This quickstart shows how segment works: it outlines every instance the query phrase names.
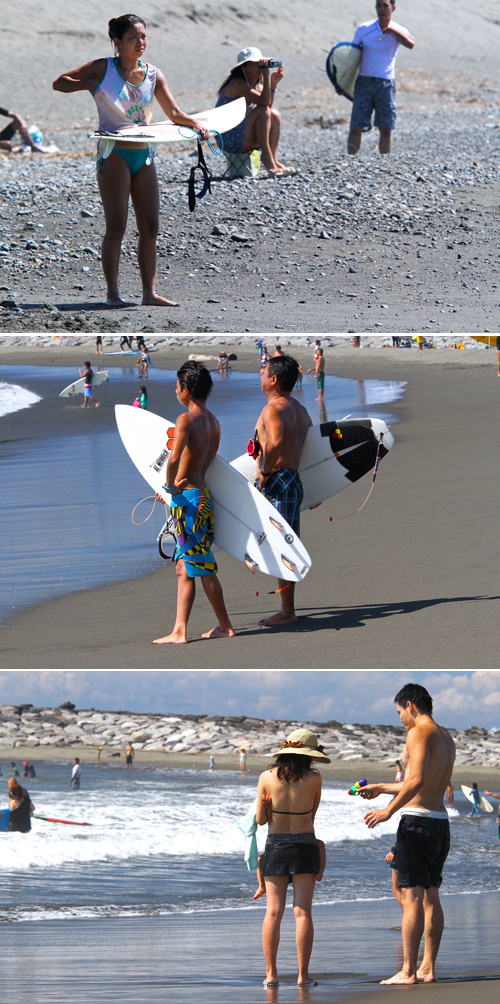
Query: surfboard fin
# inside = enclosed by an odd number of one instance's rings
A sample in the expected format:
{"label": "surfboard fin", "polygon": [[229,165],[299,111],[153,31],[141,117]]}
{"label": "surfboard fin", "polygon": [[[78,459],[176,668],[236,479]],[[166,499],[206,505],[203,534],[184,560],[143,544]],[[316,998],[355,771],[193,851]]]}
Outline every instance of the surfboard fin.
{"label": "surfboard fin", "polygon": [[254,574],[256,574],[256,572],[259,568],[258,564],[246,553],[244,558],[244,562],[247,568]]}

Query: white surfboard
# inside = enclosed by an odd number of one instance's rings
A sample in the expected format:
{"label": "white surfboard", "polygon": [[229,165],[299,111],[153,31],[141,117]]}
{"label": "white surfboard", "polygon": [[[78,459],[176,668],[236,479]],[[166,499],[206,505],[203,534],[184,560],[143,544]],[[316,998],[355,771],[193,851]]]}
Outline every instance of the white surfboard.
{"label": "white surfboard", "polygon": [[[288,581],[302,581],[311,566],[311,559],[306,549],[290,526],[265,497],[251,485],[228,463],[217,455],[206,472],[206,482],[213,498],[214,516],[215,544],[245,564],[253,572],[260,571]],[[115,411],[118,430],[126,450],[143,477],[170,507],[171,495],[165,491],[166,466],[172,448],[175,424],[153,413],[124,405],[116,405]]]}
{"label": "white surfboard", "polygon": [[[494,813],[494,808],[483,796],[479,795],[478,806],[479,808],[488,813]],[[472,793],[472,789],[462,784],[461,787],[462,791],[468,800],[473,804],[474,800]]]}
{"label": "white surfboard", "polygon": [[[158,143],[185,142],[196,139],[198,135],[188,127],[178,126],[168,120],[163,122],[140,125],[131,125],[115,132],[107,131],[97,131],[91,135],[99,140],[99,147],[98,156],[106,159],[112,151],[115,142],[126,143],[134,143],[143,142],[154,148]],[[234,128],[246,117],[246,100],[242,97],[222,106],[198,113],[191,116],[213,134],[226,132]]]}
{"label": "white surfboard", "polygon": [[334,45],[327,58],[326,65],[327,74],[337,93],[353,100],[355,84],[358,76],[362,53],[361,47],[351,42],[342,41]]}
{"label": "white surfboard", "polygon": [[[383,420],[368,418],[359,418],[329,422],[309,428],[300,459],[299,472],[304,490],[304,498],[301,509],[305,510],[326,500],[349,486],[374,469],[380,437],[382,441],[380,456],[384,457],[394,444],[394,437]],[[245,454],[232,461],[231,465],[250,482],[255,481],[256,461]]]}
{"label": "white surfboard", "polygon": [[[60,393],[59,397],[70,397],[84,393],[85,378],[82,378],[69,385]],[[94,388],[105,382],[109,379],[109,371],[103,371],[99,372],[94,372],[92,383],[92,387]]]}

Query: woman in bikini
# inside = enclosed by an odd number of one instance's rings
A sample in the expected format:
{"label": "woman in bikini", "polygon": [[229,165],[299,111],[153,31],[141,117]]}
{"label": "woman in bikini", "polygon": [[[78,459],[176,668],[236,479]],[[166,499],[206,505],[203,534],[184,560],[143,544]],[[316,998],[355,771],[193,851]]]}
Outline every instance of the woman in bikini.
{"label": "woman in bikini", "polygon": [[[54,81],[52,89],[66,93],[88,90],[93,96],[99,111],[99,130],[116,131],[130,124],[146,124],[152,120],[154,98],[171,121],[180,126],[186,126],[200,132],[203,139],[208,139],[208,131],[195,120],[180,110],[171,93],[163,73],[153,65],[141,62],[147,42],[145,21],[136,15],[124,15],[110,20],[107,32],[115,48],[115,57],[97,59],[78,68],[63,74]],[[133,202],[139,234],[138,258],[143,290],[142,304],[153,306],[179,306],[174,302],[155,293],[156,255],[156,239],[159,227],[159,192],[155,166],[147,143],[125,144],[117,142],[108,158],[98,161],[98,182],[106,223],[106,230],[102,245],[102,264],[107,287],[107,305],[111,307],[126,306],[119,293],[118,271],[122,241],[127,222],[129,195]]]}
{"label": "woman in bikini", "polygon": [[247,47],[238,54],[237,62],[219,88],[216,106],[221,106],[243,96],[247,104],[247,112],[243,121],[233,129],[222,134],[225,152],[237,153],[260,149],[262,153],[262,162],[269,174],[293,173],[278,160],[277,152],[280,137],[281,121],[280,114],[272,107],[277,86],[283,77],[283,67],[279,66],[273,73],[268,65],[268,61],[256,47]]}
{"label": "woman in bikini", "polygon": [[291,733],[274,756],[277,763],[260,775],[257,806],[257,821],[260,826],[269,823],[268,835],[261,869],[267,896],[267,909],[263,927],[263,945],[266,962],[265,986],[278,986],[276,962],[281,922],[285,906],[288,883],[293,882],[294,907],[298,961],[298,986],[315,986],[308,969],[314,934],[311,912],[315,883],[321,874],[318,842],[314,833],[314,821],[321,797],[321,774],[311,766],[314,759],[330,763],[315,735],[308,729],[298,729]]}

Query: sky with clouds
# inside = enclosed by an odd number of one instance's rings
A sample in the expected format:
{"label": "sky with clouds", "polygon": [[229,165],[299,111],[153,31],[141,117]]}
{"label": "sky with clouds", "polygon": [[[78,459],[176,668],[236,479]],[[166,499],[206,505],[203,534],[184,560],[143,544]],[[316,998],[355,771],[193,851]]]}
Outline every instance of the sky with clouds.
{"label": "sky with clouds", "polygon": [[455,728],[466,728],[473,725],[500,729],[500,671],[425,671],[412,673],[407,671],[154,671],[30,671],[0,671],[0,704],[30,703],[36,706],[54,707],[69,699],[79,708],[161,713],[238,715],[324,722],[332,719],[348,723],[399,724],[393,700],[396,693],[405,683],[416,682],[426,687],[434,698],[434,716],[443,725]]}

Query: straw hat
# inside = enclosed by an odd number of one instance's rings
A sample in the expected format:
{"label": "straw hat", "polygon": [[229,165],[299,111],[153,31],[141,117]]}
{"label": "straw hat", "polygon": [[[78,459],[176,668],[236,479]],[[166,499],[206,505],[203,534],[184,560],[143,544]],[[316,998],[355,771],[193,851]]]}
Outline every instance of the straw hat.
{"label": "straw hat", "polygon": [[261,62],[264,58],[260,50],[260,49],[250,46],[243,49],[238,53],[237,62],[232,68],[233,70],[247,62]]}
{"label": "straw hat", "polygon": [[308,729],[300,728],[293,731],[282,743],[280,750],[272,754],[273,757],[277,757],[283,754],[294,754],[310,756],[314,759],[320,759],[326,763],[332,762],[325,754],[322,746],[318,745],[318,741],[316,735]]}

